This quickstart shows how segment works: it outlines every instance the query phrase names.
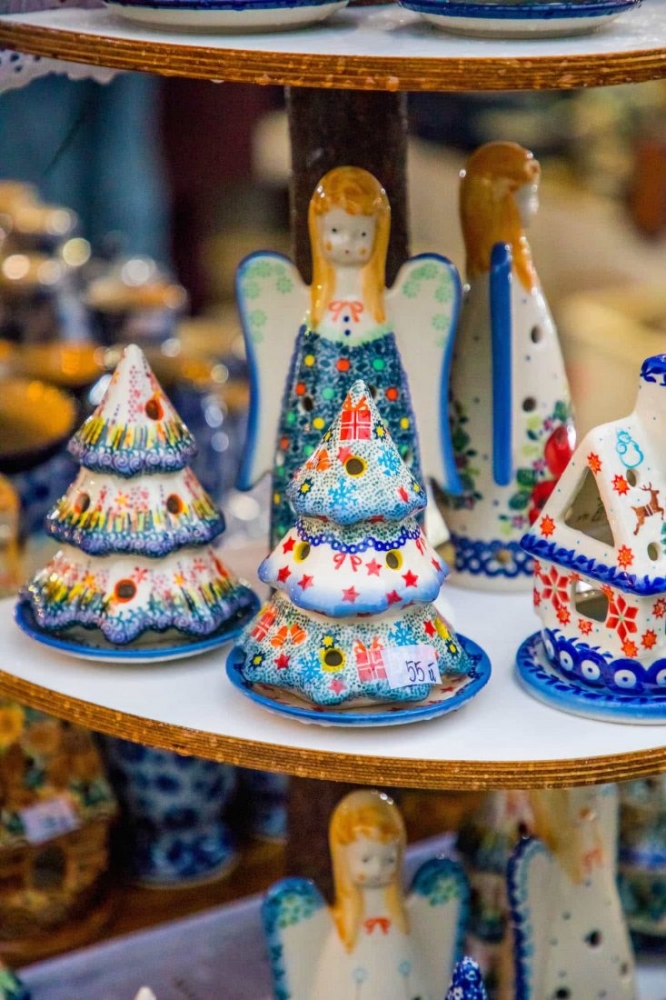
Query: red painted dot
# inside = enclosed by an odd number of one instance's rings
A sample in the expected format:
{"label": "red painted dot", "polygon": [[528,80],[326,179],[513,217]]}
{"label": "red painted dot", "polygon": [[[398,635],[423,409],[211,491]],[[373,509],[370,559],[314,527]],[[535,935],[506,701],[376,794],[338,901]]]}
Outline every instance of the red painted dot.
{"label": "red painted dot", "polygon": [[300,382],[296,384],[295,391],[298,396],[303,396],[306,391],[306,387],[304,383]]}
{"label": "red painted dot", "polygon": [[282,437],[280,440],[279,445],[281,450],[285,451],[288,449],[289,445],[289,438],[287,437]]}
{"label": "red painted dot", "polygon": [[385,394],[387,399],[391,401],[396,401],[399,397],[399,390],[395,387],[391,386],[386,390]]}
{"label": "red painted dot", "polygon": [[345,358],[340,358],[336,363],[336,367],[339,372],[345,372],[349,371],[350,367],[350,361]]}

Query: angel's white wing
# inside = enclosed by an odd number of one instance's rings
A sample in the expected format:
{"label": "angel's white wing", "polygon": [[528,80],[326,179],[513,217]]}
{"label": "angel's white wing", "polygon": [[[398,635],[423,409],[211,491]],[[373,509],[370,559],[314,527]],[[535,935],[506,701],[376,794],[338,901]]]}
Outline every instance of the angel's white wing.
{"label": "angel's white wing", "polygon": [[422,469],[425,476],[433,478],[446,492],[453,494],[462,492],[454,457],[448,419],[449,380],[454,341],[461,301],[461,285],[457,270],[445,257],[434,254],[423,254],[410,259],[402,267],[393,286],[386,296],[387,315],[397,340],[403,366],[406,370],[418,430]]}
{"label": "angel's white wing", "polygon": [[300,878],[286,878],[274,885],[267,894],[262,907],[262,917],[267,940],[275,1000],[314,1000],[312,990],[317,968],[317,956],[321,954],[332,927],[332,919],[324,898],[311,880]]}
{"label": "angel's white wing", "polygon": [[515,1000],[543,1000],[544,983],[548,961],[551,918],[551,909],[549,902],[553,897],[554,880],[557,876],[556,863],[544,843],[535,838],[521,840],[511,855],[508,866],[508,889],[514,940]]}
{"label": "angel's white wing", "polygon": [[467,879],[461,865],[449,858],[435,858],[426,862],[417,870],[411,886],[407,904],[411,934],[419,954],[420,968],[428,986],[429,993],[434,997],[444,997],[451,980],[454,965],[461,956],[469,908],[469,891]]}
{"label": "angel's white wing", "polygon": [[281,407],[295,341],[299,328],[305,319],[309,303],[309,291],[292,262],[281,254],[261,251],[246,257],[239,266],[236,277],[236,292],[246,349],[250,379],[250,401],[247,436],[237,486],[243,490],[251,489],[265,472],[272,469]]}

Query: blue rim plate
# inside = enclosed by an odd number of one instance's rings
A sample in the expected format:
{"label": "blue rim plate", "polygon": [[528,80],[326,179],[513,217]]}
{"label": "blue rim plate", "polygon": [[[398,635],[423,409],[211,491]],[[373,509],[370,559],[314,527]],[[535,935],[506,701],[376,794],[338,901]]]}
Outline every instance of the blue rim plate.
{"label": "blue rim plate", "polygon": [[236,645],[229,653],[226,663],[227,675],[233,686],[254,702],[271,711],[288,716],[304,723],[312,723],[326,726],[363,727],[400,725],[433,718],[456,710],[474,697],[488,682],[491,672],[490,660],[481,647],[469,639],[458,634],[458,638],[472,661],[472,670],[452,692],[450,685],[439,688],[424,702],[404,704],[368,706],[338,710],[310,705],[288,691],[262,684],[254,684],[243,677],[241,672],[244,656],[242,648]]}
{"label": "blue rim plate", "polygon": [[232,11],[249,13],[260,10],[288,10],[309,7],[320,7],[330,4],[332,0],[107,0],[108,6],[113,7],[134,8],[138,9],[200,11]]}
{"label": "blue rim plate", "polygon": [[516,661],[517,674],[521,684],[533,697],[554,708],[572,714],[620,723],[661,724],[666,723],[666,692],[662,695],[616,694],[602,689],[596,690],[560,672],[548,659],[540,632],[536,632],[524,641],[519,648]]}
{"label": "blue rim plate", "polygon": [[14,618],[19,628],[32,639],[48,647],[81,659],[110,662],[133,663],[147,663],[187,658],[215,649],[237,637],[259,608],[260,602],[254,593],[251,605],[236,618],[204,638],[195,638],[179,634],[174,628],[161,635],[153,631],[148,638],[136,640],[124,647],[114,645],[107,641],[99,630],[77,627],[59,632],[50,632],[40,626],[35,619],[31,605],[26,601],[17,602]]}
{"label": "blue rim plate", "polygon": [[402,5],[416,11],[430,13],[448,17],[460,17],[524,21],[569,18],[589,18],[614,16],[640,4],[642,0],[585,0],[577,3],[564,0],[535,0],[531,3],[481,2],[465,2],[465,0],[401,0]]}

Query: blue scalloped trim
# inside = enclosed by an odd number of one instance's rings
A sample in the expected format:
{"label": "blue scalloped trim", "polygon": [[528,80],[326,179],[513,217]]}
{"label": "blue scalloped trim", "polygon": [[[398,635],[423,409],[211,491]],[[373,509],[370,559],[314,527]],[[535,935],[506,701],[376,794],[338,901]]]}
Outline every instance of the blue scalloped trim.
{"label": "blue scalloped trim", "polygon": [[646,575],[641,578],[614,567],[608,566],[591,557],[587,557],[571,549],[567,549],[556,544],[528,533],[522,538],[520,543],[524,550],[534,556],[548,560],[560,566],[574,570],[599,582],[613,586],[625,592],[643,596],[651,596],[666,593],[666,577],[650,577]]}
{"label": "blue scalloped trim", "polygon": [[432,858],[421,865],[416,872],[410,887],[410,891],[426,898],[432,907],[446,904],[451,898],[450,888],[454,888],[454,894],[460,901],[460,912],[456,932],[452,964],[458,962],[463,953],[466,931],[469,919],[470,901],[469,883],[463,867],[460,863],[448,858]]}
{"label": "blue scalloped trim", "polygon": [[296,529],[300,539],[306,541],[316,547],[322,544],[329,546],[333,551],[341,551],[351,555],[364,552],[371,548],[377,551],[386,551],[404,546],[409,539],[414,540],[420,537],[422,532],[418,524],[412,528],[403,526],[395,537],[385,542],[370,535],[364,537],[361,541],[354,543],[346,543],[331,532],[323,532],[319,534],[313,534],[307,531],[300,518],[296,524]]}
{"label": "blue scalloped trim", "polygon": [[518,843],[509,859],[507,869],[507,886],[514,940],[515,1000],[534,1000],[535,995],[530,982],[529,961],[535,950],[532,929],[526,909],[528,894],[527,880],[530,860],[540,854],[549,854],[541,841],[535,838],[525,838]]}
{"label": "blue scalloped trim", "polygon": [[462,0],[411,0],[404,4],[413,10],[455,17],[481,18],[499,20],[554,20],[566,18],[605,16],[621,12],[640,5],[641,0],[579,0],[575,3],[539,1],[517,4],[484,2],[466,2]]}
{"label": "blue scalloped trim", "polygon": [[112,472],[128,479],[139,474],[152,474],[178,471],[184,468],[197,452],[196,444],[182,444],[176,449],[156,449],[148,450],[134,449],[130,451],[118,450],[98,446],[90,447],[81,442],[75,437],[69,443],[68,450],[84,467],[92,471],[102,473]]}
{"label": "blue scalloped trim", "polygon": [[122,553],[129,553],[154,558],[161,558],[184,547],[193,547],[207,544],[224,532],[225,524],[222,515],[208,523],[198,522],[180,526],[174,530],[156,531],[137,533],[129,531],[113,532],[88,531],[47,519],[45,526],[47,533],[61,542],[70,544],[90,555],[103,556]]}
{"label": "blue scalloped trim", "polygon": [[[596,691],[608,690],[612,693],[631,697],[640,694],[652,692],[666,697],[666,658],[659,658],[648,666],[635,659],[622,657],[613,659],[609,653],[602,653],[599,648],[590,646],[582,640],[574,640],[565,638],[558,629],[544,629],[542,633],[545,650],[549,660],[567,677],[573,678],[578,682]],[[599,672],[597,677],[592,678],[588,675],[596,667]],[[588,674],[583,673],[581,663],[588,663]],[[623,674],[627,682],[623,684],[617,682],[617,678]],[[555,657],[550,656],[549,645],[554,651]]]}
{"label": "blue scalloped trim", "polygon": [[[464,536],[452,534],[451,539],[455,549],[456,559],[455,568],[457,572],[466,572],[476,576],[486,576],[492,578],[503,578],[513,579],[524,576],[529,577],[533,574],[533,560],[523,550],[522,543],[495,540],[490,542],[479,540],[472,540]],[[496,556],[498,551],[511,553],[514,561],[510,565],[497,561]]]}
{"label": "blue scalloped trim", "polygon": [[290,877],[280,881],[269,889],[262,904],[261,913],[264,930],[267,939],[269,963],[273,980],[274,1000],[290,1000],[291,995],[287,981],[280,931],[283,927],[299,923],[303,918],[308,918],[325,906],[325,902],[313,881],[304,878]]}

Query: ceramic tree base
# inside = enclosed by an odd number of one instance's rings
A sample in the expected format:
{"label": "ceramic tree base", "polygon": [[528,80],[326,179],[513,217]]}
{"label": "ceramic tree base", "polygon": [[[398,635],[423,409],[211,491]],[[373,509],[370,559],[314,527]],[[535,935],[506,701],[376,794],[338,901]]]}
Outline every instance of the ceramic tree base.
{"label": "ceramic tree base", "polygon": [[541,634],[537,632],[523,642],[518,651],[516,665],[518,679],[529,694],[552,707],[573,714],[611,722],[635,724],[663,724],[666,720],[666,689],[663,695],[652,694],[644,695],[615,693],[605,689],[591,687],[572,674],[566,674],[550,662]]}
{"label": "ceramic tree base", "polygon": [[286,715],[302,722],[327,726],[364,727],[400,725],[431,719],[457,710],[474,697],[488,682],[491,670],[489,661],[482,649],[469,639],[459,635],[459,639],[473,666],[467,675],[448,677],[441,685],[432,688],[428,697],[421,702],[366,705],[360,707],[330,708],[305,702],[285,689],[250,681],[244,675],[245,651],[240,647],[235,647],[229,655],[226,666],[228,678],[235,687],[254,702],[276,713]]}

